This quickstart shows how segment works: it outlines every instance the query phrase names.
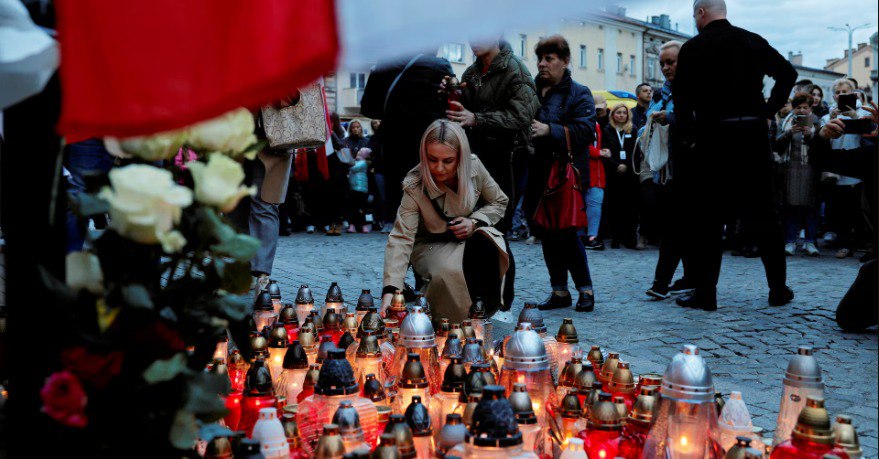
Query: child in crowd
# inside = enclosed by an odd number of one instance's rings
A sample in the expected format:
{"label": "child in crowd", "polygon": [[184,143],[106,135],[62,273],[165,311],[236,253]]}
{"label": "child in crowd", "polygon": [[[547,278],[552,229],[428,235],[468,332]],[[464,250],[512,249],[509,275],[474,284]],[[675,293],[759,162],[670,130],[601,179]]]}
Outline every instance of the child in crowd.
{"label": "child in crowd", "polygon": [[368,159],[371,153],[370,148],[361,148],[357,153],[354,165],[350,168],[348,176],[350,188],[349,203],[350,209],[348,218],[349,222],[348,233],[356,233],[358,225],[362,230],[362,232],[367,233],[371,231],[371,225],[366,222],[366,216],[368,204]]}

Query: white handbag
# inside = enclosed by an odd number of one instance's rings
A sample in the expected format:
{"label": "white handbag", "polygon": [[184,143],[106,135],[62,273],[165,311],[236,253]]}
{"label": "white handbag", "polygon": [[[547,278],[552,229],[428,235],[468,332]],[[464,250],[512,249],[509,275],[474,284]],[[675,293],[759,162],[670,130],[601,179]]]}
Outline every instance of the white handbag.
{"label": "white handbag", "polygon": [[656,121],[651,120],[648,124],[641,138],[641,147],[646,159],[647,164],[651,171],[658,172],[668,163],[669,155],[668,135],[669,125],[662,125]]}
{"label": "white handbag", "polygon": [[270,149],[316,148],[324,145],[328,137],[328,129],[326,117],[326,109],[320,84],[316,83],[299,89],[300,98],[294,104],[280,108],[269,105],[262,107],[261,112],[263,125],[268,143]]}

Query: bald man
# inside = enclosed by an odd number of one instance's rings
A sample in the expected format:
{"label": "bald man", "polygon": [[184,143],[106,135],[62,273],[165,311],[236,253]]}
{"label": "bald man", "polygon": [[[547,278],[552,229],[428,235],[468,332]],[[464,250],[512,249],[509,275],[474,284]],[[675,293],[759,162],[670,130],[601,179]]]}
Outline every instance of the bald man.
{"label": "bald man", "polygon": [[[695,0],[693,14],[699,34],[680,47],[673,94],[679,132],[689,149],[678,161],[686,162],[686,174],[681,178],[685,196],[691,197],[688,209],[689,252],[692,256],[695,292],[676,300],[680,306],[709,310],[717,310],[716,287],[721,267],[723,223],[730,214],[740,220],[743,236],[758,246],[769,286],[769,303],[774,306],[785,305],[793,299],[793,291],[786,286],[786,266],[783,234],[772,191],[772,164],[768,130],[770,120],[784,104],[797,78],[797,73],[791,64],[759,35],[730,25],[724,0]],[[767,102],[762,91],[764,75],[774,78],[775,84]]]}

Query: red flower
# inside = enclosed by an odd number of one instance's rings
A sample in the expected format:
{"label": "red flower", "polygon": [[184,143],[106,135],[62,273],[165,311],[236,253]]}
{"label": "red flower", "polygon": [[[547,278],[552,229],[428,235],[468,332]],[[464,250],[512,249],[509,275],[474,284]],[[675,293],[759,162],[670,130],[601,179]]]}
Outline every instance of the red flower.
{"label": "red flower", "polygon": [[87,397],[82,386],[77,378],[72,373],[65,371],[53,373],[48,377],[40,393],[43,403],[42,412],[63,425],[71,427],[82,428],[86,426],[88,422],[84,409],[87,403]]}
{"label": "red flower", "polygon": [[87,385],[96,389],[101,389],[120,373],[124,356],[123,352],[115,351],[100,354],[91,352],[81,345],[63,350],[61,356],[63,366]]}

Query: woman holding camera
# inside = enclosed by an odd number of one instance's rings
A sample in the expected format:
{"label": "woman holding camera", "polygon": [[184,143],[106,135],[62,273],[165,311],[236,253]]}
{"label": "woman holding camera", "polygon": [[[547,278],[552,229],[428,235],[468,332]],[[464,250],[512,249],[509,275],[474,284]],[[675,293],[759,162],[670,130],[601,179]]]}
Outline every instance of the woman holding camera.
{"label": "woman holding camera", "polygon": [[818,219],[818,205],[817,190],[821,172],[813,165],[810,150],[816,127],[817,120],[812,114],[813,98],[809,93],[797,93],[791,102],[793,108],[792,115],[786,118],[780,127],[775,143],[775,160],[779,163],[778,174],[779,194],[786,240],[785,251],[789,257],[796,253],[796,243],[801,228],[805,230],[805,242],[802,249],[808,256],[819,256],[819,251],[816,246]]}
{"label": "woman holding camera", "polygon": [[420,150],[420,163],[408,173],[403,181],[403,198],[385,249],[382,313],[388,308],[394,291],[402,288],[409,264],[425,280],[423,291],[435,318],[447,318],[452,322],[460,322],[468,317],[470,306],[478,299],[482,300],[489,316],[500,308],[502,283],[509,261],[503,234],[493,227],[504,215],[509,200],[477,157],[471,154],[466,135],[459,124],[441,118],[433,122],[423,135]]}

